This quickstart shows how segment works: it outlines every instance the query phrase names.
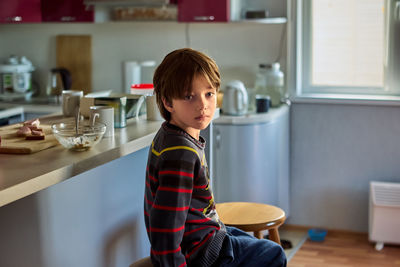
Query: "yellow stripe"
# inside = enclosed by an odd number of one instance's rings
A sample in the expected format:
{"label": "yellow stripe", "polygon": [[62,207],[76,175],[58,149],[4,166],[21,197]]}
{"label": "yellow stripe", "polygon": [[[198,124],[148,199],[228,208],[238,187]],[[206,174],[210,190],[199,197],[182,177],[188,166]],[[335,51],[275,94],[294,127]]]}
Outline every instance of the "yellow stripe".
{"label": "yellow stripe", "polygon": [[211,207],[214,202],[214,199],[212,194],[212,197],[209,202],[209,205],[203,210],[203,214],[206,214],[208,209]]}
{"label": "yellow stripe", "polygon": [[156,156],[160,156],[163,153],[168,151],[175,150],[183,149],[191,151],[195,153],[200,159],[200,156],[196,150],[190,147],[186,146],[175,146],[166,148],[159,152],[154,149],[154,141],[152,144],[152,153],[156,155]]}

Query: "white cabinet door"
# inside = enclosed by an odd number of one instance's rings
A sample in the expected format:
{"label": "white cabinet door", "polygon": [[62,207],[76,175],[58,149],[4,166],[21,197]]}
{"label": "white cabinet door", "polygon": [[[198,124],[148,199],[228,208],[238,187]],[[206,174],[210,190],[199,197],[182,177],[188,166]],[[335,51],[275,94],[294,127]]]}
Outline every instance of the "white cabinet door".
{"label": "white cabinet door", "polygon": [[288,197],[289,187],[289,130],[288,111],[266,122],[248,124],[222,124],[214,123],[213,138],[213,183],[214,195],[217,202],[238,201],[259,202],[278,206],[285,210],[288,216],[289,208],[289,201]]}

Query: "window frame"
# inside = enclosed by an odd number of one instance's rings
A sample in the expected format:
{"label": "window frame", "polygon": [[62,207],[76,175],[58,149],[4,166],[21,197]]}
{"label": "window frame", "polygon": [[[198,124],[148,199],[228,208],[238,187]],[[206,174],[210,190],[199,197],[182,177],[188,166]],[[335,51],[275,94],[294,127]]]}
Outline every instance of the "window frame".
{"label": "window frame", "polygon": [[[304,96],[317,95],[322,97],[327,96],[331,97],[335,95],[340,95],[346,98],[356,98],[362,96],[396,96],[400,95],[400,92],[390,91],[384,85],[380,87],[334,86],[313,86],[311,83],[311,71],[312,65],[311,54],[312,56],[311,20],[312,0],[296,0],[294,4],[294,8],[291,10],[295,12],[294,21],[296,30],[294,31],[295,41],[295,56],[296,67],[294,76],[296,80],[296,96]],[[382,61],[382,69],[384,65]]]}

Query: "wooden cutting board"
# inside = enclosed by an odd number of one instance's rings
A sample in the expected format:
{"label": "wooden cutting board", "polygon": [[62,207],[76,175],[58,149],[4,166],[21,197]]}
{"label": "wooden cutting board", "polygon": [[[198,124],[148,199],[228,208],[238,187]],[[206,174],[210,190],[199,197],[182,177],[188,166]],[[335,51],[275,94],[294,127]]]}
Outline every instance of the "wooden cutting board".
{"label": "wooden cutting board", "polygon": [[71,90],[82,90],[86,94],[92,92],[92,43],[90,35],[58,35],[56,38],[56,63],[57,67],[62,67],[70,70],[72,83]]}
{"label": "wooden cutting board", "polygon": [[23,124],[15,124],[9,126],[1,127],[0,130],[1,141],[0,148],[0,153],[11,154],[28,154],[33,153],[55,146],[59,144],[52,133],[50,125],[45,125],[41,124],[40,126],[43,130],[45,134],[45,140],[25,140],[25,137],[17,137],[16,132]]}

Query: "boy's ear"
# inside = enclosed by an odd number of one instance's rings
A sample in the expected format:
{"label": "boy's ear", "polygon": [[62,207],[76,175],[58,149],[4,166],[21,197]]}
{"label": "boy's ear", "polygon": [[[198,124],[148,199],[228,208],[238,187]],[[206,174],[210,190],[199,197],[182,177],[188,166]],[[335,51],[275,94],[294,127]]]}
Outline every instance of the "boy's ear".
{"label": "boy's ear", "polygon": [[165,109],[171,113],[173,109],[172,104],[172,103],[168,101],[164,98],[162,98],[162,101]]}

